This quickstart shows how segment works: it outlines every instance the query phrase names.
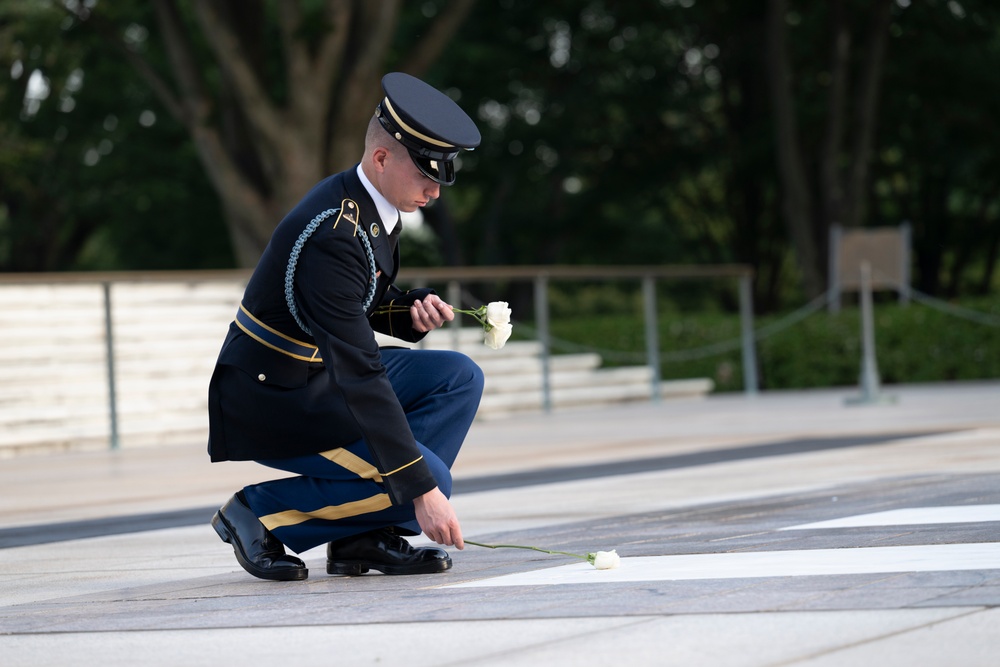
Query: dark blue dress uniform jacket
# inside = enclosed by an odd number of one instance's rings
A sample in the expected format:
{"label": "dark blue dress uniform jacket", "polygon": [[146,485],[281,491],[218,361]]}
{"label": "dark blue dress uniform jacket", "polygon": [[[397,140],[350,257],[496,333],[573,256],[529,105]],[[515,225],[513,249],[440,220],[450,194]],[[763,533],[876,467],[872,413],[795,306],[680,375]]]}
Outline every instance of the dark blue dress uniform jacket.
{"label": "dark blue dress uniform jacket", "polygon": [[[424,334],[414,331],[408,312],[374,315],[375,309],[392,304],[405,310],[414,300],[427,296],[432,290],[402,292],[391,285],[398,269],[398,252],[391,245],[376,208],[356,172],[353,168],[319,182],[277,227],[245,290],[242,307],[262,324],[283,335],[315,347],[321,362],[301,360],[259,342],[233,322],[218,359],[209,389],[209,451],[212,461],[276,459],[319,453],[365,439],[393,504],[403,504],[437,486],[417,447],[403,411],[388,380],[374,336],[375,330],[409,341],[418,341]],[[311,221],[332,209],[342,209],[327,216],[303,244],[294,273],[294,298],[300,320],[312,333],[307,335],[295,320],[286,299],[286,274],[294,245]],[[374,297],[368,309],[363,311],[372,272],[362,233],[367,234],[378,273]],[[348,200],[355,202],[359,213],[356,229]]]}

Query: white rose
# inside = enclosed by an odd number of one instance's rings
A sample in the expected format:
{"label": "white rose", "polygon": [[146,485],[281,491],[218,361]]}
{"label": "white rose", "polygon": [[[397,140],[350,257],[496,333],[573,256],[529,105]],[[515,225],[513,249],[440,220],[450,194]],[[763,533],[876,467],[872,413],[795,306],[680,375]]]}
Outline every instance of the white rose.
{"label": "white rose", "polygon": [[493,326],[510,323],[511,310],[508,306],[508,302],[497,301],[499,302],[492,302],[487,305],[485,318],[488,323]]}
{"label": "white rose", "polygon": [[506,302],[499,301],[490,303],[486,306],[485,321],[485,333],[484,344],[495,350],[501,349],[511,335],[513,326],[510,322],[511,310]]}
{"label": "white rose", "polygon": [[618,568],[620,564],[620,558],[615,549],[610,551],[599,551],[590,555],[592,558],[588,558],[595,568],[601,570]]}
{"label": "white rose", "polygon": [[492,328],[485,332],[484,344],[495,350],[502,348],[511,335],[513,326],[509,323],[492,323]]}

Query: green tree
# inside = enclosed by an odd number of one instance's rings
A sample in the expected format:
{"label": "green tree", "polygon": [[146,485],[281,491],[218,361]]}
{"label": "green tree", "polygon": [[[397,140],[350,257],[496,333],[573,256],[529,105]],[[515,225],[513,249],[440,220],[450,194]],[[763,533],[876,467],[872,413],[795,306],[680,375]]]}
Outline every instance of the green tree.
{"label": "green tree", "polygon": [[[997,10],[984,1],[837,0],[826,4],[769,0],[735,3],[718,0],[665,0],[633,3],[498,0],[479,3],[454,47],[464,58],[442,62],[436,70],[442,80],[453,82],[481,110],[486,136],[482,148],[467,160],[476,184],[448,202],[461,229],[467,262],[616,263],[749,262],[757,269],[756,299],[768,311],[785,299],[817,294],[825,288],[829,226],[895,225],[922,214],[915,235],[918,256],[931,254],[924,247],[939,247],[950,267],[994,265],[995,194],[988,164],[992,143],[971,138],[978,127],[988,139],[998,85],[988,78],[995,65]],[[922,178],[931,188],[940,166],[913,129],[917,123],[936,126],[931,134],[960,141],[950,150],[972,178],[937,195],[921,187],[923,200],[913,200]],[[990,243],[965,243],[966,253],[936,240],[951,225],[957,200],[969,202],[961,216]],[[948,52],[934,68],[927,67],[928,34]],[[944,111],[954,97],[947,91],[961,90],[962,110]],[[922,203],[947,202],[940,215],[922,209]],[[893,189],[903,171],[910,172],[906,193]],[[917,276],[938,271],[931,262],[919,261]],[[914,209],[902,215],[902,193]],[[913,152],[904,165],[886,163]],[[927,94],[927,103],[914,104],[913,97]],[[961,161],[974,150],[979,159]],[[980,284],[990,283],[984,268]]]}
{"label": "green tree", "polygon": [[[644,0],[640,2],[491,0],[370,1],[180,0],[56,3],[8,0],[0,13],[1,65],[12,76],[0,79],[4,151],[0,152],[0,259],[4,268],[187,267],[252,263],[282,213],[315,181],[357,159],[361,129],[379,96],[378,77],[390,68],[411,71],[445,89],[478,119],[485,138],[479,150],[463,156],[461,182],[424,213],[448,263],[750,263],[757,269],[756,302],[765,312],[823,288],[829,224],[890,225],[913,221],[916,283],[923,291],[953,294],[994,286],[1000,238],[996,143],[1000,90],[993,74],[1000,63],[1000,8],[987,0],[834,0],[822,4],[795,0]],[[28,87],[36,76],[45,77],[45,100]]]}
{"label": "green tree", "polygon": [[[360,156],[364,128],[380,96],[379,81],[388,65],[421,76],[439,56],[475,0],[453,0],[440,10],[434,3],[425,4],[423,21],[402,12],[402,1],[329,0],[325,2],[248,0],[153,0],[151,17],[145,3],[67,3],[72,16],[86,29],[93,29],[136,70],[174,120],[185,129],[207,176],[218,195],[237,261],[242,266],[254,265],[276,223],[308,189],[327,174],[346,168]],[[392,51],[404,41],[394,39],[404,22],[421,34],[402,54]]]}
{"label": "green tree", "polygon": [[883,137],[875,163],[875,181],[871,199],[875,224],[895,224],[904,219],[913,223],[916,286],[924,292],[949,296],[974,293],[985,294],[995,288],[1000,237],[1000,158],[996,147],[1000,144],[1000,88],[996,76],[1000,63],[1000,6],[986,0],[963,0],[959,2],[914,2],[906,11],[906,20],[892,26],[893,57],[887,62],[886,81],[891,94],[887,95],[882,117]]}
{"label": "green tree", "polygon": [[204,268],[230,265],[232,261],[224,229],[210,223],[219,216],[214,192],[199,173],[190,169],[193,151],[178,126],[158,121],[159,105],[119,62],[100,56],[96,37],[74,29],[71,19],[45,2],[6,2],[0,17],[0,70],[10,75],[0,79],[0,135],[4,144],[0,154],[0,270],[23,271],[108,268]]}

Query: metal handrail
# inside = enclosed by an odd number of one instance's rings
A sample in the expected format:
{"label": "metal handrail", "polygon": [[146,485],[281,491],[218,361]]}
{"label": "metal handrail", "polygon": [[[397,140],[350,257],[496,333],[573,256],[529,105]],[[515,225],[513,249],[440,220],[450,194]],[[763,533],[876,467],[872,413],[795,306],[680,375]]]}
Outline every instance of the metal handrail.
{"label": "metal handrail", "polygon": [[[660,397],[660,363],[655,285],[658,280],[700,280],[716,278],[737,279],[740,309],[742,361],[745,394],[754,395],[759,391],[753,319],[752,290],[753,269],[746,264],[719,265],[573,265],[468,266],[452,267],[415,267],[401,270],[397,281],[404,284],[422,284],[428,282],[446,282],[450,303],[461,303],[461,282],[529,281],[533,283],[536,324],[541,350],[543,410],[551,410],[551,346],[549,338],[549,283],[553,280],[605,280],[634,279],[640,282],[643,298],[647,364],[652,372],[651,398],[655,401]],[[248,282],[252,271],[244,269],[217,270],[32,273],[0,273],[0,286],[24,284],[99,284],[103,287],[108,357],[109,393],[112,447],[118,447],[113,345],[110,286],[115,283],[170,282],[194,283],[224,281]],[[453,330],[457,340],[458,325],[456,320]]]}

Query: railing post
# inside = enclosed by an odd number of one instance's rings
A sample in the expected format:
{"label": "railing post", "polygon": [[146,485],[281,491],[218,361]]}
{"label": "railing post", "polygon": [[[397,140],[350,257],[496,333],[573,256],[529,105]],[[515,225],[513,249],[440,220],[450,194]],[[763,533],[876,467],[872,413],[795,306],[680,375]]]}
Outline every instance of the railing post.
{"label": "railing post", "polygon": [[552,405],[550,369],[550,346],[548,296],[548,274],[540,273],[534,278],[535,316],[539,341],[541,345],[540,355],[542,382],[542,408],[546,413],[551,412]]}
{"label": "railing post", "polygon": [[106,360],[108,383],[108,391],[110,442],[110,448],[116,451],[119,447],[119,443],[115,373],[114,341],[112,319],[111,284],[107,281],[102,283],[104,300],[105,337],[106,345]]}
{"label": "railing post", "polygon": [[749,396],[756,395],[758,391],[757,362],[755,350],[755,342],[753,316],[752,275],[748,273],[741,276],[739,280],[739,293],[741,324],[742,359],[745,394]]}
{"label": "railing post", "polygon": [[655,279],[652,275],[647,275],[642,278],[642,285],[644,309],[645,334],[647,361],[651,371],[651,400],[656,403],[661,397],[661,368],[659,350]]}

